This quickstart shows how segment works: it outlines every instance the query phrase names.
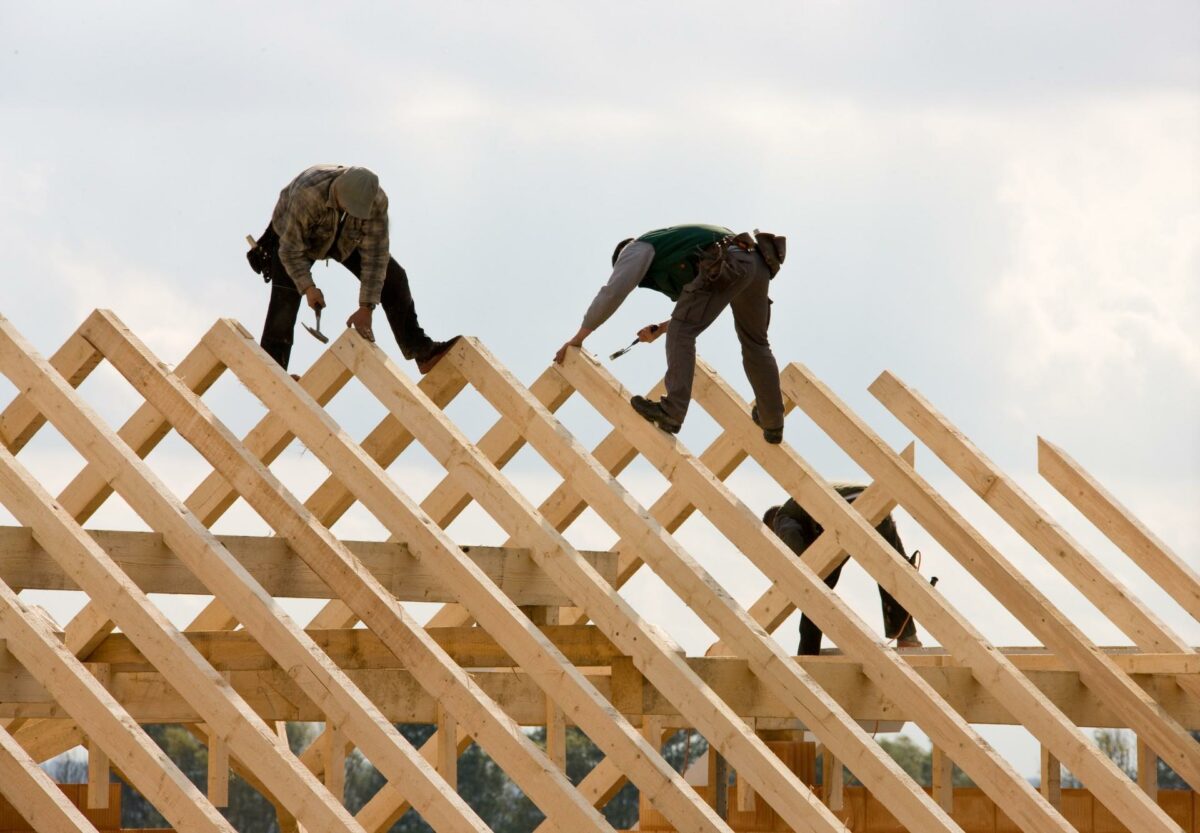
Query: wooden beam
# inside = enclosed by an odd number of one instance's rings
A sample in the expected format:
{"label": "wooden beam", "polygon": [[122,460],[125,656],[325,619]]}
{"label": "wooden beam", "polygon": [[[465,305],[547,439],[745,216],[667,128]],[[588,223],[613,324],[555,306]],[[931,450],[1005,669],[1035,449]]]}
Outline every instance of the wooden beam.
{"label": "wooden beam", "polygon": [[[146,593],[173,594],[207,594],[207,588],[166,545],[158,533],[88,530],[91,536],[132,581]],[[217,540],[275,597],[333,599],[329,586],[278,536],[218,535]],[[342,542],[396,598],[403,601],[448,602],[455,598],[435,571],[422,564],[402,542],[346,541]],[[521,605],[556,606],[571,602],[535,563],[527,550],[514,547],[466,546],[461,549],[484,570],[503,591]],[[0,579],[27,590],[79,590],[73,578],[38,545],[29,528],[0,526]],[[615,580],[617,553],[586,551],[583,556],[609,581]]]}
{"label": "wooden beam", "polygon": [[[408,802],[391,784],[385,783],[381,788],[358,812],[355,819],[370,833],[383,833],[391,828],[409,808]],[[436,766],[441,747],[442,740],[436,731],[421,747],[421,753],[431,764]],[[459,757],[473,741],[470,735],[458,727],[456,731],[456,752]]]}
{"label": "wooden beam", "polygon": [[324,772],[325,786],[337,801],[344,802],[345,786],[345,769],[347,754],[347,740],[344,734],[337,725],[327,723],[323,735],[322,741],[324,745]]}
{"label": "wooden beam", "polygon": [[1200,620],[1200,574],[1163,542],[1072,458],[1060,448],[1040,437],[1038,441],[1038,471],[1052,486],[1101,531],[1195,619]]}
{"label": "wooden beam", "polygon": [[[936,807],[926,794],[844,710],[821,690],[788,655],[661,526],[649,518],[646,511],[532,396],[522,390],[488,353],[473,339],[463,339],[448,356],[492,404],[514,424],[524,425],[528,441],[623,540],[636,543],[644,559],[703,621],[750,663],[751,668],[766,687],[831,746],[855,760],[858,775],[911,828],[929,830],[954,830],[954,822]],[[796,801],[796,794],[812,795],[792,772],[789,780],[778,779],[773,769],[762,767],[763,757],[779,762],[752,730],[735,717],[733,727],[719,723],[697,726],[774,810],[785,816],[789,805],[801,814],[789,822],[798,827],[809,803]],[[571,352],[561,370],[568,382],[617,428],[680,489],[686,476],[680,473],[696,460],[663,456],[661,448],[650,450],[641,443],[643,426],[658,433],[626,407],[621,409],[613,381],[593,372],[576,351]],[[711,499],[693,490],[689,496],[692,503],[712,506]],[[682,695],[693,681],[672,682]],[[656,680],[655,686],[671,697],[672,688]],[[730,738],[738,742],[722,744],[719,738]],[[637,663],[647,664],[631,651]]]}
{"label": "wooden beam", "polygon": [[[1077,663],[1084,681],[1125,710],[1131,725],[1153,729],[1153,736],[1187,772],[1189,755],[1178,734],[1194,747],[1195,743],[1152,699],[1117,668],[1021,574],[873,432],[805,368],[793,363],[783,373],[783,389],[830,437],[847,451],[873,478],[886,484],[904,508],[1013,613],[1055,652]],[[1121,771],[1002,657],[988,649],[988,642],[923,581],[897,582],[897,569],[873,575],[944,645],[960,655],[973,657],[977,678],[1004,699],[1026,727],[1058,756],[1118,818],[1133,830],[1170,830],[1174,824],[1158,806],[1134,788]],[[956,762],[980,783],[954,746]],[[814,505],[808,508],[825,527],[830,525]]]}
{"label": "wooden beam", "polygon": [[96,829],[77,807],[5,729],[0,728],[0,793],[16,810],[32,829],[49,833],[96,833]]}
{"label": "wooden beam", "polygon": [[[205,339],[247,386],[275,412],[288,416],[293,431],[332,471],[357,472],[345,482],[361,503],[395,535],[408,535],[410,546],[419,557],[434,559],[445,572],[447,583],[461,591],[460,600],[541,685],[605,751],[624,761],[635,781],[641,779],[649,793],[657,795],[680,823],[710,830],[722,829],[659,755],[650,755],[638,733],[615,714],[601,696],[521,612],[464,557],[447,537],[323,411],[302,396],[292,381],[274,365],[266,361],[248,334],[230,322],[221,322]],[[347,364],[378,398],[380,379],[392,392],[383,397],[385,406],[416,436],[418,423],[447,430],[445,418],[407,379],[397,372],[378,348],[349,331],[330,348],[343,360],[355,341],[373,351],[373,361]],[[561,557],[550,562],[533,546],[534,557],[548,574],[562,586],[557,570]],[[401,393],[416,405],[398,414],[392,398]],[[565,783],[574,801],[578,796],[562,773],[551,767],[555,783]],[[576,568],[599,580],[606,595],[611,591],[581,558]],[[586,810],[603,826],[603,817],[580,799],[571,806]],[[473,463],[474,457],[466,446],[454,453]],[[465,725],[469,716],[455,715]],[[579,556],[571,550],[571,565]]]}
{"label": "wooden beam", "polygon": [[[964,748],[962,766],[970,766],[977,781],[1014,808],[1014,815],[1031,828],[1069,830],[1067,822],[1044,803],[1015,769],[993,752],[972,728],[939,697],[935,691],[860,621],[812,571],[797,563],[794,553],[763,525],[760,519],[676,440],[639,417],[628,407],[629,393],[601,367],[582,352],[569,352],[563,369],[576,388],[595,408],[625,428],[626,435],[646,458],[678,488],[687,489],[692,503],[701,507],[709,521],[762,572],[787,590],[790,597],[844,650],[863,662],[866,673],[914,713],[925,732],[950,749]],[[880,563],[926,589],[928,585],[817,473],[802,468],[792,452],[786,458],[777,454],[781,447],[768,446],[749,418],[748,407],[701,362],[697,363],[695,399],[796,499],[798,478],[811,493],[805,507],[819,499],[829,511],[814,513],[827,529],[836,527],[843,544],[870,563]],[[869,768],[879,757],[865,755],[827,732],[829,722],[805,722],[832,751],[852,763],[856,775],[895,812],[903,807]],[[940,817],[948,816],[908,779],[911,789],[920,793],[919,809],[934,808]],[[861,734],[877,753],[881,748],[865,733]],[[906,825],[920,830],[922,826],[906,821]],[[717,632],[730,645],[729,635]]]}
{"label": "wooden beam", "polygon": [[89,740],[114,760],[136,789],[174,826],[191,830],[233,833],[233,829],[208,801],[132,719],[105,689],[41,622],[27,615],[24,607],[10,587],[0,581],[0,636],[8,640],[10,651],[68,711],[87,733]]}
{"label": "wooden beam", "polygon": [[[1148,651],[1196,655],[1183,639],[1133,594],[1097,559],[1064,531],[1052,517],[989,459],[921,395],[890,373],[884,371],[869,388],[873,395],[920,439],[988,505],[994,510],[1102,613],[1137,645]],[[1180,682],[1200,698],[1200,682],[1185,679]],[[1200,773],[1200,746],[1196,747],[1194,760]]]}
{"label": "wooden beam", "polygon": [[[597,830],[609,829],[602,816],[579,798],[563,772],[546,775],[552,768],[541,752],[520,729],[420,627],[389,592],[368,571],[188,389],[163,370],[147,349],[110,313],[97,312],[90,319],[83,332],[117,370],[122,373],[229,482],[239,489],[243,498],[303,558],[412,671],[424,687],[441,700],[482,744],[524,792],[549,814]],[[405,778],[406,788],[414,778],[404,770],[419,770],[424,780],[412,786],[420,797],[410,799],[425,815],[427,807],[454,825],[475,825],[479,819],[455,793],[444,790],[444,784],[404,738],[360,692],[355,692],[356,712],[343,717],[335,710],[328,715],[389,779]],[[262,350],[232,359],[223,349],[222,333],[244,344],[242,334],[219,321],[204,341],[251,388],[254,374],[273,381],[283,380],[303,397],[307,412],[325,414]],[[341,471],[356,480],[355,469],[349,466]],[[343,433],[325,416],[334,433]]]}

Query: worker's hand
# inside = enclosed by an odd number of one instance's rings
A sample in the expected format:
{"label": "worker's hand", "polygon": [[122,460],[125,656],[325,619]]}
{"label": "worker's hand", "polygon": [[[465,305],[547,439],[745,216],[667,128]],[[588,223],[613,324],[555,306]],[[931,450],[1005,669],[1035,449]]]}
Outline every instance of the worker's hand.
{"label": "worker's hand", "polygon": [[369,341],[374,341],[372,324],[372,308],[364,306],[360,306],[346,321],[346,327],[352,327],[364,338]]}
{"label": "worker's hand", "polygon": [[318,310],[323,309],[326,305],[322,291],[314,285],[305,290],[305,297],[308,304],[313,310]]}
{"label": "worker's hand", "polygon": [[654,341],[666,332],[667,327],[663,324],[654,323],[642,328],[637,333],[637,337],[639,341],[648,343]]}
{"label": "worker's hand", "polygon": [[554,362],[561,365],[564,361],[568,347],[582,347],[583,343],[583,338],[577,336],[563,344],[556,353],[554,357]]}

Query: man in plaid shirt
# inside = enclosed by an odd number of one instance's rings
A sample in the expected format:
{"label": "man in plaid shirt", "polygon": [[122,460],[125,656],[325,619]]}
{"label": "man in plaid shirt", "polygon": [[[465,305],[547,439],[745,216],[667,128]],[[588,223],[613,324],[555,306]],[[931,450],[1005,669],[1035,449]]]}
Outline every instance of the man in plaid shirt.
{"label": "man in plaid shirt", "polygon": [[313,280],[311,269],[315,260],[336,259],[360,280],[359,307],[346,321],[365,338],[374,342],[372,319],[374,308],[381,304],[404,358],[416,360],[421,373],[427,373],[457,339],[435,343],[420,327],[405,270],[389,255],[388,200],[375,174],[366,168],[318,165],[305,170],[281,191],[270,225],[247,256],[252,268],[273,286],[260,344],[286,370],[302,295],[313,310],[325,308],[324,296]]}

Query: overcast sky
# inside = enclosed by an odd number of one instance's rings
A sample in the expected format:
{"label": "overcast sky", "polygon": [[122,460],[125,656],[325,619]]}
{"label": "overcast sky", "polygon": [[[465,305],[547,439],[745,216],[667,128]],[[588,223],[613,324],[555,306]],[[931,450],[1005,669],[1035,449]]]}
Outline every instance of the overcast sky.
{"label": "overcast sky", "polygon": [[[476,334],[523,380],[532,381],[577,327],[618,239],[665,225],[700,221],[788,235],[789,260],[773,285],[773,341],[778,359],[807,364],[899,448],[909,435],[865,390],[884,368],[918,388],[1193,644],[1200,628],[1101,538],[1036,476],[1035,438],[1040,433],[1072,454],[1192,564],[1200,558],[1200,9],[1195,3],[496,3],[301,4],[0,3],[0,248],[4,253],[1,311],[47,355],[96,307],[111,307],[167,362],[177,362],[218,317],[236,317],[258,334],[269,293],[244,261],[244,235],[263,231],[280,187],[315,162],[365,165],[377,171],[390,198],[392,254],[408,269],[422,322],[431,335]],[[1127,641],[922,448],[917,467],[1102,645]],[[1034,641],[905,516],[900,529],[948,598],[1000,645]],[[683,528],[679,538],[748,605],[766,582],[701,520]],[[712,637],[662,585],[645,576],[626,593],[692,652],[702,652]],[[664,297],[638,291],[588,345],[599,355],[625,345],[638,327],[669,315]],[[840,451],[797,414],[788,422],[788,440],[832,480],[863,477]],[[80,458],[47,430],[21,457],[53,489],[77,472]],[[748,396],[728,315],[701,338],[700,353]],[[356,303],[357,282],[337,264],[315,268],[334,331]],[[205,470],[182,443],[168,442],[151,463],[183,497]],[[136,402],[114,373],[101,370],[83,389],[105,417],[119,424]],[[609,365],[629,388],[645,389],[663,372],[662,341]],[[241,389],[223,381],[210,398],[222,419],[244,431],[262,412]],[[297,447],[275,466],[303,498],[320,479],[320,465]],[[432,459],[413,453],[392,470],[417,499],[442,476]],[[879,626],[878,600],[868,578],[849,569],[839,590],[874,628]],[[558,482],[531,454],[512,463],[513,478],[537,501]],[[783,497],[751,466],[730,481],[756,512]],[[360,436],[381,413],[352,388],[333,412]],[[475,511],[451,528],[463,543],[495,542],[504,536]],[[635,466],[624,481],[648,505],[664,484],[647,466]],[[602,437],[602,421],[575,404],[563,419],[589,443]],[[697,452],[715,435],[712,422],[695,408],[681,438]],[[495,418],[474,399],[451,410],[474,437]],[[610,546],[614,536],[588,515],[570,533],[579,545]],[[382,531],[365,513],[350,513],[338,533],[366,538]],[[93,524],[136,528],[134,516],[113,500]],[[234,509],[222,531],[265,531],[248,510]],[[293,370],[308,366],[320,346],[298,330]],[[1033,744],[1003,737],[1026,771],[1037,768]],[[33,594],[64,621],[76,604],[55,594]],[[783,643],[794,647],[795,619],[781,629]],[[182,621],[196,606],[172,607]]]}

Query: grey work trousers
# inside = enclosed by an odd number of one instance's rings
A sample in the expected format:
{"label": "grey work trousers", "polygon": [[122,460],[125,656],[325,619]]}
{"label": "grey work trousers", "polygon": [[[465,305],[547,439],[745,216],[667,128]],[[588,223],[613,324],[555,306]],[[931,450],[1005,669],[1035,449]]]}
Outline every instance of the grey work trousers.
{"label": "grey work trousers", "polygon": [[695,371],[695,340],[728,306],[732,308],[736,331],[741,345],[743,367],[755,395],[761,423],[764,428],[780,428],[783,424],[784,414],[778,367],[768,340],[770,313],[769,287],[770,271],[759,253],[734,247],[727,252],[724,263],[716,274],[702,273],[685,287],[675,306],[667,333],[667,368],[665,379],[666,396],[661,399],[662,408],[670,418],[682,422],[690,403]]}

